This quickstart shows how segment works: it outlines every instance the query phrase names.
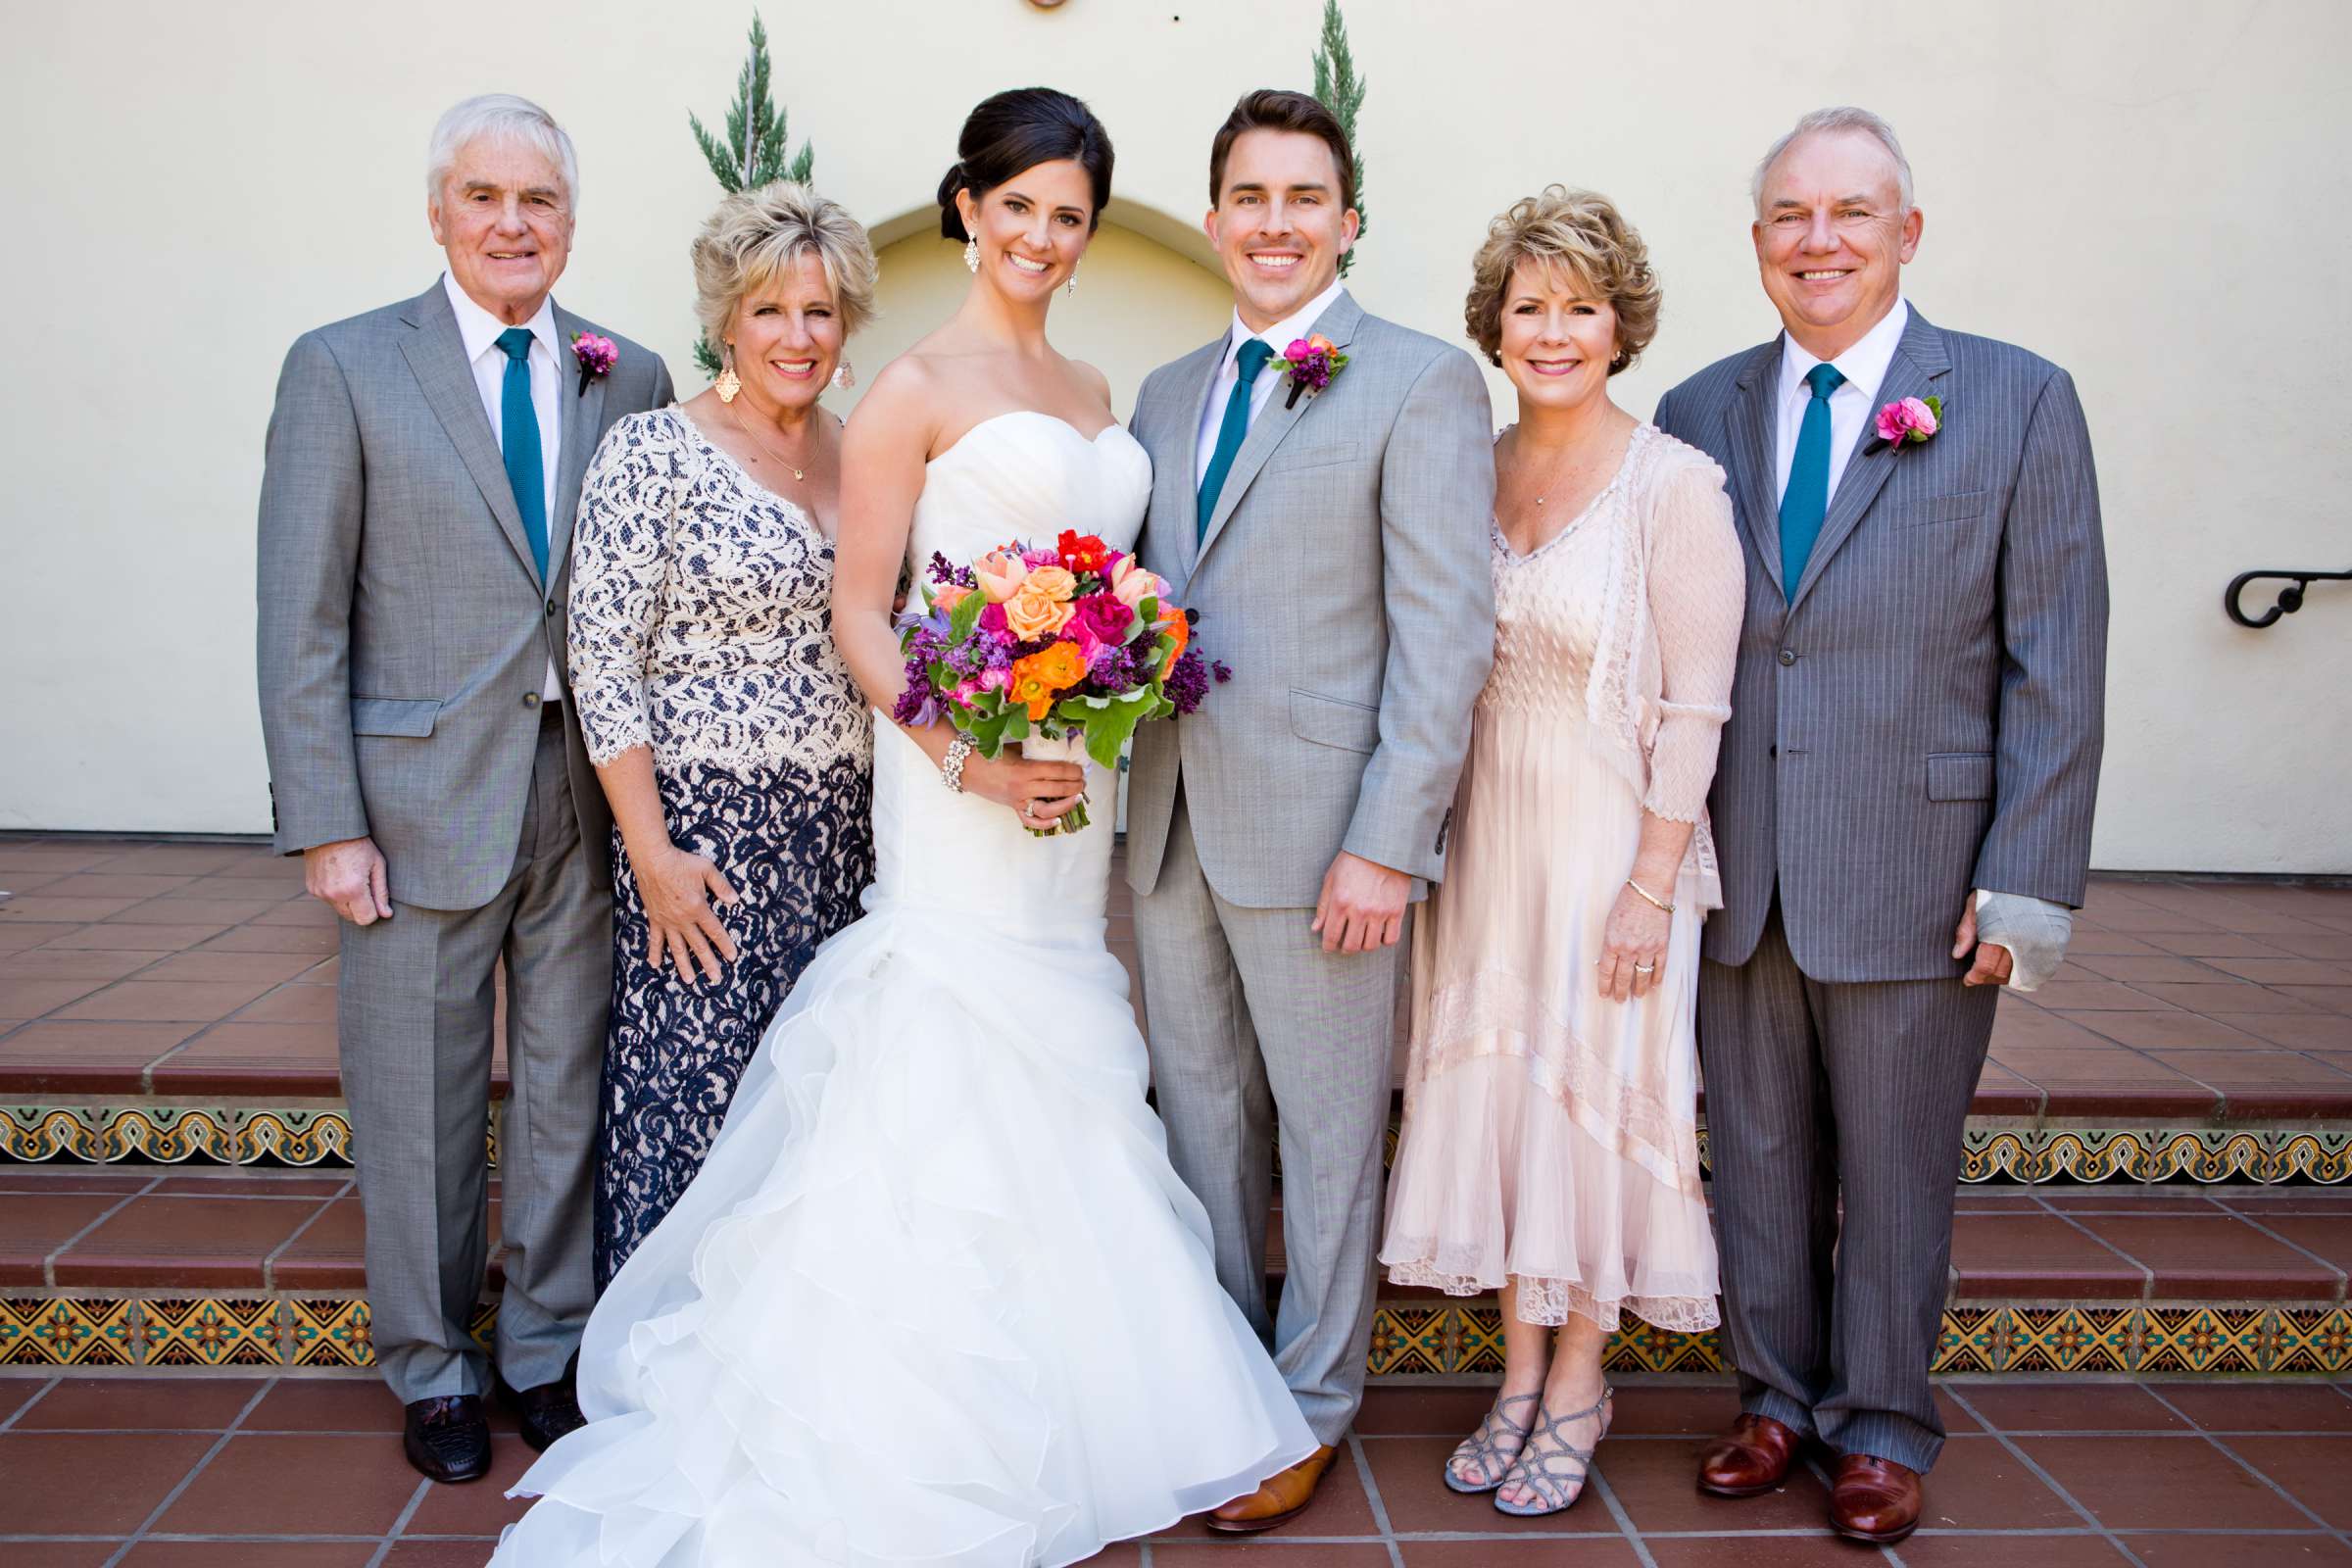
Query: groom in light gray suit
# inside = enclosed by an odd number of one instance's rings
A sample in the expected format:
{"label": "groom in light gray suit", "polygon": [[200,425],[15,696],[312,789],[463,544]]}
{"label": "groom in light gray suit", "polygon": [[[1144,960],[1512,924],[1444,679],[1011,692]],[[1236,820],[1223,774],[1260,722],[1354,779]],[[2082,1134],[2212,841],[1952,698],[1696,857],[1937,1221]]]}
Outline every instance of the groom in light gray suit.
{"label": "groom in light gray suit", "polygon": [[[1139,394],[1132,426],[1155,469],[1141,557],[1200,617],[1199,645],[1235,671],[1196,714],[1139,730],[1130,777],[1126,861],[1144,968],[1154,1081],[1174,1166],[1211,1215],[1219,1279],[1260,1331],[1323,1448],[1211,1516],[1212,1529],[1265,1530],[1303,1510],[1360,1402],[1369,1336],[1398,951],[1409,904],[1441,873],[1472,707],[1491,664],[1494,615],[1486,539],[1493,495],[1490,406],[1482,376],[1466,353],[1365,314],[1337,282],[1339,261],[1355,237],[1354,162],[1344,131],[1325,106],[1300,93],[1261,91],[1244,96],[1214,140],[1207,226],[1235,289],[1236,320],[1219,340],[1151,375]],[[1266,1312],[1265,1255],[1276,1128],[1283,1161],[1286,1276],[1277,1315]],[[1349,360],[1320,390],[1268,362],[1311,332]]]}
{"label": "groom in light gray suit", "polygon": [[259,684],[280,853],[304,856],[309,889],[343,915],[338,1009],[343,1083],[352,1113],[376,1359],[408,1410],[405,1448],[413,1464],[435,1481],[471,1481],[488,1469],[489,1440],[480,1400],[493,1373],[468,1333],[487,1253],[485,1132],[493,1043],[494,971],[505,961],[510,1085],[501,1152],[505,1287],[495,1370],[513,1389],[524,1440],[541,1447],[580,1421],[566,1371],[593,1300],[589,1213],[594,1136],[612,970],[610,814],[571,715],[564,680],[568,545],[583,474],[603,432],[619,416],[669,402],[672,387],[660,358],[622,339],[603,368],[576,356],[574,336],[605,333],[550,301],[570,247],[577,181],[572,143],[541,108],[498,95],[459,104],[435,127],[428,168],[428,216],[449,270],[418,298],[304,334],[286,359],[270,426],[259,528]]}
{"label": "groom in light gray suit", "polygon": [[1763,282],[1786,331],[1698,373],[1661,401],[1656,422],[1725,466],[1749,558],[1747,610],[1711,808],[1727,905],[1704,926],[1698,1017],[1729,1329],[1744,1413],[1701,1460],[1702,1489],[1741,1496],[1778,1488],[1802,1438],[1816,1437],[1838,1454],[1829,1521],[1843,1536],[1884,1544],[1911,1532],[1943,1436],[1927,1378],[1940,1336],[1963,1131],[2003,983],[2030,990],[2055,968],[2083,891],[2101,752],[2107,587],[2096,483],[2083,415],[2067,372],[2018,347],[1937,328],[1902,300],[1899,279],[1924,227],[1899,143],[1878,117],[1846,108],[1808,115],[1758,166],[1752,234]]}

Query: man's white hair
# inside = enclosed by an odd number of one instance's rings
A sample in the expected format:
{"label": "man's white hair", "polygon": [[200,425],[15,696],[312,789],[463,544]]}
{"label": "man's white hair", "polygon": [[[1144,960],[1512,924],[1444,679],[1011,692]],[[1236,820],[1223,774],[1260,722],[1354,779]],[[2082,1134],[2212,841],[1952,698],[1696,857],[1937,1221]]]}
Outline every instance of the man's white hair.
{"label": "man's white hair", "polygon": [[567,207],[576,210],[578,203],[577,157],[570,137],[545,109],[517,95],[492,93],[469,98],[445,111],[435,125],[429,142],[427,179],[428,202],[439,204],[444,183],[464,146],[482,138],[521,143],[541,153],[561,171]]}
{"label": "man's white hair", "polygon": [[1804,115],[1790,130],[1775,141],[1756,166],[1751,180],[1751,203],[1761,218],[1764,184],[1773,166],[1798,139],[1814,133],[1861,131],[1877,139],[1890,157],[1896,170],[1900,214],[1907,214],[1915,207],[1912,171],[1893,129],[1882,117],[1858,107],[1843,106],[1820,109]]}

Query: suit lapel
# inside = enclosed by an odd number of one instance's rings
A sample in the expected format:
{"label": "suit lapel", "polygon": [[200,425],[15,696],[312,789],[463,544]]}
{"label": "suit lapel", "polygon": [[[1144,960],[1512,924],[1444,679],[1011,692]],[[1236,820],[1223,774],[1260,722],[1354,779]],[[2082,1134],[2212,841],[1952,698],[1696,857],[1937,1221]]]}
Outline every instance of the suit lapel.
{"label": "suit lapel", "polygon": [[412,330],[401,346],[426,401],[452,442],[522,565],[537,584],[539,577],[500,451],[464,350],[456,319],[442,285],[437,282],[402,318]]}
{"label": "suit lapel", "polygon": [[1766,578],[1778,587],[1783,581],[1778,520],[1778,493],[1774,482],[1773,444],[1777,436],[1775,402],[1778,384],[1777,366],[1782,352],[1778,337],[1753,351],[1739,379],[1727,415],[1732,475],[1740,504],[1734,512],[1763,565]]}
{"label": "suit lapel", "polygon": [[569,556],[569,545],[584,474],[596,448],[608,376],[592,376],[581,390],[576,360],[565,352],[575,334],[589,329],[587,323],[557,307],[555,311],[559,341],[557,395],[560,409],[561,452],[556,512],[550,522],[550,574],[560,578]]}
{"label": "suit lapel", "polygon": [[[1199,557],[1204,558],[1237,509],[1248,488],[1293,427],[1299,422],[1322,394],[1306,393],[1295,399],[1278,383],[1266,408],[1254,418],[1227,475],[1199,547]],[[1309,328],[1330,340],[1337,349],[1347,349],[1364,314],[1345,290]]]}
{"label": "suit lapel", "polygon": [[1855,453],[1849,458],[1790,607],[1801,603],[1840,545],[1851,535],[1901,458],[1896,449],[1875,441],[1875,409],[1906,397],[1925,396],[1934,390],[1934,383],[1948,371],[1950,363],[1941,335],[1913,307],[1886,378],[1877,392],[1871,416],[1864,420]]}
{"label": "suit lapel", "polygon": [[1207,400],[1230,340],[1230,327],[1213,342],[1200,350],[1171,378],[1179,402],[1160,422],[1164,451],[1154,454],[1155,472],[1166,486],[1162,514],[1175,520],[1170,544],[1188,582],[1197,564],[1200,544],[1197,516],[1199,429]]}

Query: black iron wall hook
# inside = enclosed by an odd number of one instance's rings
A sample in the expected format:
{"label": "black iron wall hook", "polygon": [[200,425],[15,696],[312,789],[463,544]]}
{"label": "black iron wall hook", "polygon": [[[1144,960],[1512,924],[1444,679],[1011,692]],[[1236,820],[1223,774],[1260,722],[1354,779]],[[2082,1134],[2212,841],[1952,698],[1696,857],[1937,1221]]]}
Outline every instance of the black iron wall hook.
{"label": "black iron wall hook", "polygon": [[[2273,624],[2284,614],[2295,612],[2303,607],[2307,585],[2316,581],[2352,581],[2352,570],[2331,571],[2257,570],[2240,573],[2230,581],[2224,594],[2224,609],[2229,617],[2239,626],[2260,630]],[[2249,616],[2241,607],[2240,596],[2249,584],[2265,580],[2289,583],[2278,591],[2276,603],[2258,616]]]}

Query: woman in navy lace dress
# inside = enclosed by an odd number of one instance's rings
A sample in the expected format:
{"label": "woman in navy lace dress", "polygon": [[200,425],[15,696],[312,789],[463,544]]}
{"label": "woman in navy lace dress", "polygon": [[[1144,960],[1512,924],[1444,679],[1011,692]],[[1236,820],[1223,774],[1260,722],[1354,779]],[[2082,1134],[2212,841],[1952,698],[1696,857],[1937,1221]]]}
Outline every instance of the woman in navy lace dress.
{"label": "woman in navy lace dress", "polygon": [[574,542],[569,659],[583,734],[614,811],[615,963],[603,1090],[594,1225],[596,1278],[601,1291],[697,1174],[763,1028],[819,944],[854,918],[871,871],[869,717],[830,636],[840,423],[817,403],[839,367],[845,339],[870,313],[876,264],[864,230],[833,203],[781,181],[726,199],[693,246],[700,315],[726,367],[712,388],[682,405],[628,416],[611,428],[586,478]]}

